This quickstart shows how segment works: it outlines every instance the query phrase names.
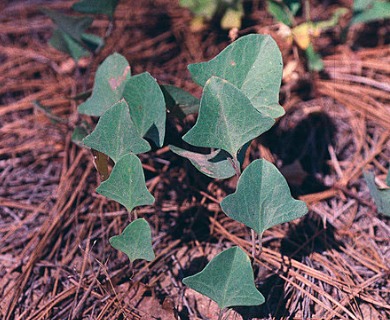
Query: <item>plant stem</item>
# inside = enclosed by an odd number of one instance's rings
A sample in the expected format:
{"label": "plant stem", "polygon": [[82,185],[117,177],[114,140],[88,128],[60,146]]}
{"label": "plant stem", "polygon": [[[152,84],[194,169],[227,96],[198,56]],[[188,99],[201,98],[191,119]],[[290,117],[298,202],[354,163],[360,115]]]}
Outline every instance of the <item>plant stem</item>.
{"label": "plant stem", "polygon": [[251,234],[252,250],[252,257],[254,261],[256,254],[256,235],[254,230],[252,228],[251,230]]}

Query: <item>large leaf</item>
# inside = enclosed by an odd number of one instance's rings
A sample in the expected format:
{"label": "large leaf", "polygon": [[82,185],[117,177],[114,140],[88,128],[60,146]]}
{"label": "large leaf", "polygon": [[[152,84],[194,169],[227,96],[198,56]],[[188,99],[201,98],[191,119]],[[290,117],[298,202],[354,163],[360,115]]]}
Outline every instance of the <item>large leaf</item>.
{"label": "large leaf", "polygon": [[176,147],[171,145],[170,150],[180,156],[186,158],[200,171],[204,174],[212,178],[219,179],[226,179],[231,177],[235,175],[236,171],[233,166],[233,162],[235,162],[235,165],[239,167],[240,165],[236,160],[232,159],[232,157],[223,150],[216,150],[208,154],[204,154],[193,152]]}
{"label": "large leaf", "polygon": [[244,171],[239,180],[236,192],[224,198],[221,203],[221,208],[229,217],[243,223],[254,230],[261,236],[264,231],[273,226],[299,218],[306,214],[308,210],[306,204],[302,201],[296,200],[292,198],[288,185],[285,179],[274,165],[263,159],[259,159],[252,162]]}
{"label": "large leaf", "polygon": [[376,0],[378,1],[360,1],[360,3],[353,8],[358,11],[355,11],[350,24],[362,23],[366,23],[379,20],[386,19],[390,18],[390,1],[382,1]]}
{"label": "large leaf", "polygon": [[116,163],[120,158],[126,154],[133,153],[137,154],[146,152],[150,150],[150,146],[148,142],[141,138],[131,118],[130,117],[129,108],[125,100],[122,100],[115,104],[102,115],[94,131],[83,140],[84,144],[107,155]]}
{"label": "large leaf", "polygon": [[243,92],[227,81],[217,77],[213,77],[206,82],[201,100],[201,104],[197,121],[194,126],[183,138],[186,142],[195,146],[215,148],[222,149],[228,152],[235,158],[239,149],[247,142],[257,137],[272,127],[274,123],[273,119],[257,111]]}
{"label": "large leaf", "polygon": [[91,17],[85,17],[87,16],[79,17],[66,15],[56,11],[45,8],[42,8],[42,12],[49,16],[59,29],[80,43],[82,42],[82,35],[88,27],[92,24],[93,20]]}
{"label": "large leaf", "polygon": [[250,260],[243,250],[237,247],[233,247],[222,252],[215,256],[201,272],[192,276],[187,277],[182,280],[184,284],[208,297],[217,303],[221,309],[233,306],[246,306],[259,305],[265,302],[263,295],[256,289],[254,282],[254,278]]}
{"label": "large leaf", "polygon": [[240,38],[231,44],[213,59],[207,62],[198,63],[189,65],[188,67],[194,81],[203,87],[211,76],[216,76],[222,78],[230,82],[242,91],[249,99],[255,108],[264,113],[275,118],[284,115],[284,110],[279,104],[279,91],[281,83],[283,67],[282,58],[280,51],[276,43],[271,36],[252,34]]}
{"label": "large leaf", "polygon": [[141,136],[151,139],[157,146],[161,147],[163,144],[165,133],[166,110],[164,96],[159,86],[154,78],[147,72],[131,77],[129,81],[126,84],[123,95],[128,104],[129,104],[131,117]]}
{"label": "large leaf", "polygon": [[378,188],[375,182],[375,177],[373,173],[371,172],[364,172],[364,177],[369,188],[370,193],[377,207],[378,212],[382,214],[390,217],[390,171],[389,169],[389,173],[386,180],[386,183],[389,187],[389,188],[381,188],[383,189]]}
{"label": "large leaf", "polygon": [[96,72],[95,81],[93,88],[92,96],[78,107],[78,111],[81,113],[90,115],[99,116],[111,107],[115,103],[121,99],[126,82],[130,79],[130,67],[126,59],[121,55],[116,52],[105,59]]}
{"label": "large leaf", "polygon": [[114,14],[116,6],[118,5],[119,1],[120,0],[82,0],[78,2],[77,3],[73,4],[72,9],[76,11],[84,13],[97,14],[104,14],[112,18]]}
{"label": "large leaf", "polygon": [[155,257],[153,249],[152,244],[151,230],[149,225],[145,219],[141,218],[134,221],[128,225],[120,235],[114,236],[110,238],[110,244],[116,249],[121,251],[127,255],[131,262],[132,262],[138,259],[144,259],[148,261],[152,261]]}
{"label": "large leaf", "polygon": [[115,165],[108,180],[102,182],[96,191],[101,194],[120,203],[126,207],[130,213],[137,206],[153,204],[154,198],[146,188],[144,175],[141,162],[135,154],[127,154],[122,157]]}
{"label": "large leaf", "polygon": [[199,99],[198,99],[186,91],[180,88],[176,87],[172,85],[161,85],[160,87],[163,93],[165,99],[166,107],[170,113],[182,119],[186,116],[190,114],[198,113],[199,109]]}

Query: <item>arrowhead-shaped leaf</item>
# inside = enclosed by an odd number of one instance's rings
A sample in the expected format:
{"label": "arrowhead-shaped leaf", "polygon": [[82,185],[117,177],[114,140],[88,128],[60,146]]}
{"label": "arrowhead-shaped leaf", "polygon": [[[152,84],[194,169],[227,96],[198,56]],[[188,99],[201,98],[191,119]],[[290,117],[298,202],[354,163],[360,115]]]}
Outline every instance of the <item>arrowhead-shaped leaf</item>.
{"label": "arrowhead-shaped leaf", "polygon": [[292,198],[288,185],[285,179],[274,165],[263,159],[259,159],[252,162],[244,171],[239,179],[236,192],[224,198],[221,202],[221,208],[228,216],[242,223],[256,231],[260,236],[267,229],[273,226],[299,218],[306,214],[308,210],[306,204],[302,201],[296,200]]}
{"label": "arrowhead-shaped leaf", "polygon": [[48,43],[56,49],[60,51],[70,55],[76,62],[82,57],[89,56],[90,52],[87,50],[70,36],[61,30],[55,29],[52,36]]}
{"label": "arrowhead-shaped leaf", "polygon": [[170,150],[180,156],[188,159],[199,171],[208,176],[212,178],[219,179],[226,179],[234,176],[236,172],[233,166],[233,162],[236,161],[236,167],[241,165],[223,150],[216,150],[208,154],[202,154],[186,150],[170,145]]}
{"label": "arrowhead-shaped leaf", "polygon": [[270,35],[257,35],[253,34],[242,37],[231,44],[213,59],[207,62],[198,63],[189,65],[188,67],[194,81],[203,87],[211,76],[216,76],[226,80],[241,90],[249,99],[252,103],[254,107],[263,113],[275,118],[284,115],[284,110],[279,104],[279,91],[281,83],[283,66],[281,54],[277,45]]}
{"label": "arrowhead-shaped leaf", "polygon": [[135,154],[126,154],[115,164],[110,176],[106,181],[102,182],[96,190],[98,193],[116,201],[125,206],[130,213],[136,206],[149,205],[153,204],[154,198],[149,192],[145,184],[145,180],[141,162]]}
{"label": "arrowhead-shaped leaf", "polygon": [[215,148],[222,149],[228,152],[235,158],[238,150],[247,142],[257,137],[272,127],[274,123],[273,119],[257,111],[247,97],[237,88],[227,81],[217,77],[212,77],[206,82],[201,100],[201,104],[197,121],[193,128],[183,137],[184,141],[195,146]]}
{"label": "arrowhead-shaped leaf", "polygon": [[388,189],[382,189],[378,188],[375,182],[375,177],[373,173],[371,172],[364,172],[364,177],[369,188],[370,193],[377,207],[378,212],[382,214],[390,217],[390,170],[386,180],[386,183],[389,187]]}
{"label": "arrowhead-shaped leaf", "polygon": [[127,255],[131,262],[132,262],[138,259],[144,259],[148,261],[152,261],[155,257],[154,252],[152,247],[152,243],[151,230],[149,225],[145,219],[141,218],[134,221],[128,225],[120,235],[111,237],[109,241],[112,246],[116,249],[121,251]]}
{"label": "arrowhead-shaped leaf", "polygon": [[130,117],[129,108],[125,100],[122,100],[115,104],[102,115],[94,131],[83,140],[84,144],[107,155],[116,163],[120,158],[126,154],[133,153],[137,154],[146,152],[150,150],[150,146],[148,142],[141,138],[131,118]]}
{"label": "arrowhead-shaped leaf", "polygon": [[103,63],[99,67],[96,73],[92,96],[78,107],[78,111],[81,113],[95,116],[99,116],[111,107],[115,103],[121,99],[126,82],[130,79],[130,67],[126,59],[121,55],[116,52],[105,59]]}
{"label": "arrowhead-shaped leaf", "polygon": [[243,250],[237,247],[233,247],[222,252],[215,256],[201,272],[183,279],[184,284],[208,297],[217,303],[221,309],[233,306],[246,306],[259,305],[265,302],[263,295],[256,289],[254,282],[254,278],[250,260]]}
{"label": "arrowhead-shaped leaf", "polygon": [[131,117],[141,136],[151,139],[157,146],[162,147],[165,133],[166,110],[164,97],[160,88],[156,81],[149,73],[146,72],[141,74],[131,77],[126,84],[123,95],[128,104],[129,104]]}
{"label": "arrowhead-shaped leaf", "polygon": [[91,17],[84,17],[86,16],[80,17],[72,16],[63,14],[57,11],[44,8],[40,10],[49,17],[50,17],[60,30],[67,34],[74,39],[80,43],[82,42],[82,35],[88,27],[92,24],[93,20]]}
{"label": "arrowhead-shaped leaf", "polygon": [[170,113],[182,119],[186,116],[190,114],[198,113],[199,109],[199,99],[198,99],[189,93],[185,91],[180,88],[170,85],[160,85],[161,89],[165,98],[166,106]]}
{"label": "arrowhead-shaped leaf", "polygon": [[104,14],[112,18],[119,0],[81,0],[73,5],[72,8],[74,10],[82,13],[99,14]]}

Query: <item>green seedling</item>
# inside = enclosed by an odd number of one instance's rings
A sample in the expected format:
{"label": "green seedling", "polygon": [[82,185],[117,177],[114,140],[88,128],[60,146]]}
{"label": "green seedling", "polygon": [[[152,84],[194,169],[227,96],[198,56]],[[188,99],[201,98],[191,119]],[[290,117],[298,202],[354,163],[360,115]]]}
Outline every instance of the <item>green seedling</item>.
{"label": "green seedling", "polygon": [[[125,58],[118,54],[110,55],[98,69],[91,97],[79,107],[79,112],[100,117],[96,129],[82,140],[83,144],[112,159],[114,166],[109,178],[101,183],[97,192],[122,204],[130,212],[138,206],[153,204],[154,199],[146,187],[141,162],[136,154],[147,152],[152,141],[158,148],[164,144],[166,112],[182,119],[188,115],[199,112],[196,124],[183,136],[183,140],[192,145],[210,149],[209,153],[203,154],[170,146],[173,152],[189,160],[200,171],[212,178],[225,179],[235,175],[240,176],[236,192],[222,200],[221,205],[224,212],[230,217],[245,224],[261,235],[268,228],[303,216],[308,210],[303,202],[292,199],[287,183],[275,167],[264,160],[256,160],[241,173],[244,155],[251,141],[272,127],[276,118],[285,113],[278,101],[283,66],[280,51],[271,36],[257,35],[247,35],[232,43],[216,57],[210,61],[190,65],[189,69],[194,80],[204,88],[200,102],[188,93],[176,87],[158,84],[149,73],[131,75],[129,66]],[[258,305],[264,302],[264,298],[255,286],[249,257],[239,248],[235,247],[219,253],[202,271],[183,280],[185,284],[217,302],[221,309],[241,305]],[[154,256],[151,245],[150,228],[145,219],[138,219],[131,223],[121,235],[112,237],[110,241],[113,247],[127,254],[130,260],[141,259],[152,260]]]}
{"label": "green seedling", "polygon": [[375,182],[375,175],[371,172],[364,172],[364,177],[369,189],[371,196],[374,200],[377,207],[378,212],[382,214],[390,217],[390,169],[386,179],[386,186],[378,187]]}
{"label": "green seedling", "polygon": [[221,28],[224,29],[241,28],[241,19],[244,13],[242,0],[180,0],[180,6],[187,8],[194,14],[194,18],[191,24],[191,30],[196,31],[203,29],[206,21],[212,21],[220,24]]}
{"label": "green seedling", "polygon": [[94,20],[87,16],[77,17],[63,14],[57,11],[47,9],[43,7],[42,12],[52,19],[57,28],[54,31],[49,43],[58,50],[68,54],[77,62],[81,57],[89,56],[91,52],[95,52],[104,46],[104,40],[96,35],[86,33],[86,29],[88,29]]}
{"label": "green seedling", "polygon": [[102,14],[107,15],[112,21],[114,14],[115,10],[119,2],[119,0],[82,0],[78,2],[74,4],[73,3],[72,9],[81,13],[94,14]]}
{"label": "green seedling", "polygon": [[[316,71],[322,71],[324,66],[320,55],[315,50],[311,39],[319,36],[324,30],[337,26],[340,18],[349,11],[344,8],[337,9],[329,20],[321,21],[317,22],[307,21],[298,25],[295,18],[301,7],[301,1],[291,0],[277,1],[271,0],[267,0],[267,10],[275,19],[284,25],[284,29],[288,31],[284,32],[286,41],[295,43],[298,47],[304,51],[307,59],[309,70]],[[308,7],[308,3],[306,0],[306,4]]]}

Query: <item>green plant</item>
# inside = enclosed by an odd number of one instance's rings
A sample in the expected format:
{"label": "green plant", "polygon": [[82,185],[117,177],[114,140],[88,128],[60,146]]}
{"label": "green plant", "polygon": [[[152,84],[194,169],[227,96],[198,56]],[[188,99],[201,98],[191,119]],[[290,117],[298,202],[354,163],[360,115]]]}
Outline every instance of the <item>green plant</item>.
{"label": "green plant", "polygon": [[[282,0],[284,1],[267,0],[267,10],[275,19],[284,25],[284,29],[288,31],[284,33],[287,41],[294,41],[300,49],[304,50],[307,60],[309,69],[315,71],[321,71],[323,68],[323,63],[320,55],[315,50],[312,43],[312,38],[319,36],[323,30],[336,26],[341,16],[343,16],[348,10],[344,8],[340,8],[335,11],[332,17],[328,20],[317,22],[313,22],[309,20],[298,25],[295,18],[301,8],[301,1],[293,0]],[[305,1],[307,16],[309,15],[309,2]]]}
{"label": "green plant", "polygon": [[[86,32],[93,22],[93,18],[89,16],[78,16],[66,15],[54,10],[43,8],[40,10],[51,18],[56,26],[52,36],[49,41],[52,46],[58,50],[68,54],[77,62],[82,57],[88,56],[92,53],[96,52],[102,48],[104,44],[104,40],[100,37]],[[115,9],[118,3],[118,0],[97,0],[93,1],[89,0],[83,0],[76,3],[72,6],[73,10],[84,13],[97,14],[103,14],[108,16],[111,21],[112,21]]]}
{"label": "green plant", "polygon": [[376,0],[355,0],[353,7],[353,16],[350,22],[350,25],[361,23],[366,23],[390,18],[390,2],[386,1]]}
{"label": "green plant", "polygon": [[[278,98],[283,66],[280,52],[272,37],[261,35],[247,35],[232,43],[216,57],[210,61],[189,65],[189,70],[194,81],[204,88],[200,102],[190,94],[174,86],[159,86],[153,77],[147,72],[132,77],[127,61],[119,54],[110,55],[97,70],[92,96],[77,108],[82,113],[100,117],[94,131],[83,139],[84,145],[105,154],[113,160],[114,166],[109,178],[101,183],[95,191],[122,204],[130,212],[138,206],[152,204],[155,200],[146,187],[141,163],[136,154],[148,152],[151,142],[160,148],[164,143],[166,110],[181,118],[190,113],[199,112],[195,125],[183,136],[183,140],[194,146],[211,148],[209,155],[170,146],[173,152],[188,159],[203,173],[213,178],[224,179],[237,175],[239,179],[236,192],[223,199],[221,203],[222,210],[231,218],[241,222],[252,229],[253,241],[255,231],[261,240],[263,232],[270,227],[301,217],[308,211],[305,203],[292,198],[286,181],[274,165],[263,159],[254,161],[241,173],[243,154],[251,141],[272,127],[276,118],[284,115],[284,109],[278,104]],[[234,247],[222,252],[212,259],[202,272],[183,279],[185,284],[214,300],[222,309],[237,305],[257,305],[264,302],[264,298],[255,286],[250,259],[242,249]],[[150,260],[154,258],[150,228],[145,219],[135,219],[121,234],[110,239],[112,246],[126,254],[131,261],[142,259]]]}
{"label": "green plant", "polygon": [[195,15],[191,25],[192,30],[196,31],[202,29],[204,26],[205,21],[211,21],[220,25],[224,29],[240,28],[241,24],[241,19],[244,13],[243,8],[242,0],[180,0],[180,6],[187,8]]}

